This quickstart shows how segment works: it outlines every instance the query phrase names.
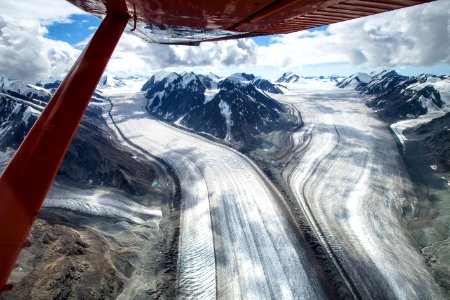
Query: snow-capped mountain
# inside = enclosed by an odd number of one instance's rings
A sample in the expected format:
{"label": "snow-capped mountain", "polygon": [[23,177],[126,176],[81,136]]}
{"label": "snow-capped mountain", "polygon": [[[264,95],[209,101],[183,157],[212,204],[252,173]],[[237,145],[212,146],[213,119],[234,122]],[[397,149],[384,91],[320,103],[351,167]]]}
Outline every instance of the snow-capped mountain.
{"label": "snow-capped mountain", "polygon": [[392,70],[383,70],[382,72],[369,74],[359,73],[351,76],[338,83],[340,88],[351,87],[363,94],[371,96],[367,101],[367,105],[377,111],[381,116],[386,118],[391,121],[414,118],[433,112],[445,112],[450,111],[450,78],[446,76],[437,77],[439,76],[424,74],[417,76],[410,77],[401,75]]}
{"label": "snow-capped mountain", "polygon": [[257,88],[265,92],[276,94],[283,94],[282,90],[281,90],[277,84],[274,84],[270,81],[266,79],[258,77],[252,74],[242,73],[236,73],[231,75],[227,78],[230,80],[236,81],[247,84],[251,84],[255,86]]}
{"label": "snow-capped mountain", "polygon": [[98,88],[114,88],[124,86],[125,84],[120,78],[107,75],[104,75],[101,79],[98,85]]}
{"label": "snow-capped mountain", "polygon": [[34,99],[42,101],[47,101],[50,99],[51,95],[48,89],[41,86],[40,83],[25,83],[19,80],[11,80],[5,77],[0,75],[0,93],[8,94],[9,95],[23,99]]}
{"label": "snow-capped mountain", "polygon": [[18,80],[12,80],[0,75],[0,149],[4,149],[8,147],[13,148],[17,148],[32,126],[50,98],[51,94],[49,90],[41,86],[38,86],[38,83],[29,84]]}
{"label": "snow-capped mountain", "polygon": [[289,89],[289,87],[295,87],[321,84],[333,82],[337,82],[343,79],[342,77],[331,75],[333,76],[300,76],[291,72],[286,72],[280,77],[276,81],[277,83],[285,85],[284,88]]}
{"label": "snow-capped mountain", "polygon": [[337,86],[341,88],[351,87],[355,88],[361,84],[364,83],[368,83],[372,80],[371,76],[365,73],[357,73],[346,78],[338,83]]}
{"label": "snow-capped mountain", "polygon": [[235,74],[223,79],[191,73],[180,74],[174,73],[156,73],[142,87],[148,100],[147,111],[165,120],[190,129],[212,135],[220,139],[246,143],[250,141],[254,136],[264,132],[275,130],[286,125],[284,119],[285,107],[260,90],[276,87],[268,81],[245,73]]}

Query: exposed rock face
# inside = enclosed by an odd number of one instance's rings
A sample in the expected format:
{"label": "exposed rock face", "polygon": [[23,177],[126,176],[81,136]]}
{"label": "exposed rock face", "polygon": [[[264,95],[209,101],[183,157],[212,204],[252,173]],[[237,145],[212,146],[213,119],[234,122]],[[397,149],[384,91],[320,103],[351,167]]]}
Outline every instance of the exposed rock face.
{"label": "exposed rock face", "polygon": [[152,76],[148,82],[142,88],[147,88],[146,93],[146,98],[149,99],[147,106],[147,108],[151,113],[160,117],[169,122],[173,122],[185,116],[191,110],[199,106],[202,106],[205,101],[205,95],[206,87],[198,76],[192,73],[182,75],[182,76],[175,73],[171,73],[166,77],[162,78],[162,80],[158,80],[157,76]]}
{"label": "exposed rock face", "polygon": [[219,84],[219,92],[215,95],[213,99],[204,105],[195,107],[182,119],[180,123],[199,132],[207,132],[221,139],[230,139],[246,143],[250,143],[253,137],[263,132],[269,132],[280,128],[284,125],[283,118],[284,108],[282,105],[256,90],[254,86],[249,84],[247,85],[226,79]]}
{"label": "exposed rock face", "polygon": [[[258,79],[253,75],[244,73],[234,74],[227,78],[220,80],[192,73],[180,75],[175,73],[158,73],[151,77],[143,87],[149,100],[147,106],[149,112],[165,120],[194,130],[212,135],[220,139],[233,141],[244,144],[250,143],[253,137],[261,133],[265,133],[282,128],[288,124],[285,107],[274,100],[260,90],[263,85],[266,90],[270,89],[276,92],[277,87],[266,80]],[[259,89],[254,85],[259,84]]]}
{"label": "exposed rock face", "polygon": [[32,246],[22,252],[18,266],[25,274],[15,273],[16,278],[11,278],[15,285],[13,290],[2,293],[2,299],[115,299],[120,293],[123,288],[124,282],[120,275],[105,255],[109,251],[108,244],[94,231],[87,228],[76,228],[62,220],[58,220],[54,223],[38,219],[33,226],[30,237]]}

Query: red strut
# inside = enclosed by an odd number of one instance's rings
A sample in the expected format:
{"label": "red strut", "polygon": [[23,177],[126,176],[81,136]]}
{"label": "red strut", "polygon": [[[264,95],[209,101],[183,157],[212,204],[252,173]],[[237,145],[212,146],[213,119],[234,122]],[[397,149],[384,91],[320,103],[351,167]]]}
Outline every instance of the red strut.
{"label": "red strut", "polygon": [[32,225],[49,189],[79,124],[84,112],[110,58],[127,24],[129,15],[118,15],[110,13],[105,18],[90,42],[80,56],[23,142],[0,178],[0,292],[6,286],[6,282],[20,252],[26,240]]}

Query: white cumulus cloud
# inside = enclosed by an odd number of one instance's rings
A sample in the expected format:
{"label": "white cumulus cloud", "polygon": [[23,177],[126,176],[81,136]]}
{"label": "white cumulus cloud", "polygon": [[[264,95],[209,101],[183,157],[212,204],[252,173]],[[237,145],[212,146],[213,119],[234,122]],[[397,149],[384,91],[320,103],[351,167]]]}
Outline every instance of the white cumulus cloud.
{"label": "white cumulus cloud", "polygon": [[75,49],[70,45],[64,42],[50,40],[44,37],[46,29],[36,22],[28,21],[23,22],[13,21],[0,16],[0,73],[12,79],[42,79],[50,76],[57,77],[67,72],[78,55],[80,51]]}
{"label": "white cumulus cloud", "polygon": [[119,43],[108,66],[107,71],[111,73],[144,74],[149,74],[155,70],[167,68],[178,68],[187,67],[191,68],[202,67],[213,67],[217,68],[240,65],[252,65],[256,63],[256,56],[257,44],[251,39],[246,39],[204,43],[199,46],[183,46],[154,44],[148,43],[141,39],[131,34],[124,34]]}
{"label": "white cumulus cloud", "polygon": [[268,46],[259,47],[258,64],[274,66],[280,68],[297,68],[303,65],[346,62],[356,65],[372,67],[379,67],[403,65],[432,65],[441,63],[450,64],[450,1],[443,0],[408,8],[331,25],[325,31],[301,32],[275,37]]}
{"label": "white cumulus cloud", "polygon": [[0,0],[0,15],[8,16],[17,21],[32,20],[37,20],[45,24],[49,24],[55,22],[70,22],[68,17],[73,14],[82,14],[84,12],[75,6],[64,0],[34,0],[30,1],[12,0]]}

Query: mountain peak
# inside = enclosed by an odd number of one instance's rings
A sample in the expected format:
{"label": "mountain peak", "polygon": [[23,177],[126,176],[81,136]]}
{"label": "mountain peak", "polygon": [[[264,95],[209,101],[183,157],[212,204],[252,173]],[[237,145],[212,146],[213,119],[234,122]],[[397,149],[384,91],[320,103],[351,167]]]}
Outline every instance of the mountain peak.
{"label": "mountain peak", "polygon": [[285,72],[281,77],[276,80],[277,83],[293,83],[297,82],[300,78],[301,77],[297,75],[292,72]]}
{"label": "mountain peak", "polygon": [[242,73],[235,73],[226,78],[228,79],[235,80],[243,82],[248,82],[252,81],[256,79],[256,76],[252,74]]}
{"label": "mountain peak", "polygon": [[111,76],[109,75],[104,75],[101,79],[98,85],[99,88],[109,88],[113,87],[114,88],[119,87],[125,85],[125,84],[120,78]]}

